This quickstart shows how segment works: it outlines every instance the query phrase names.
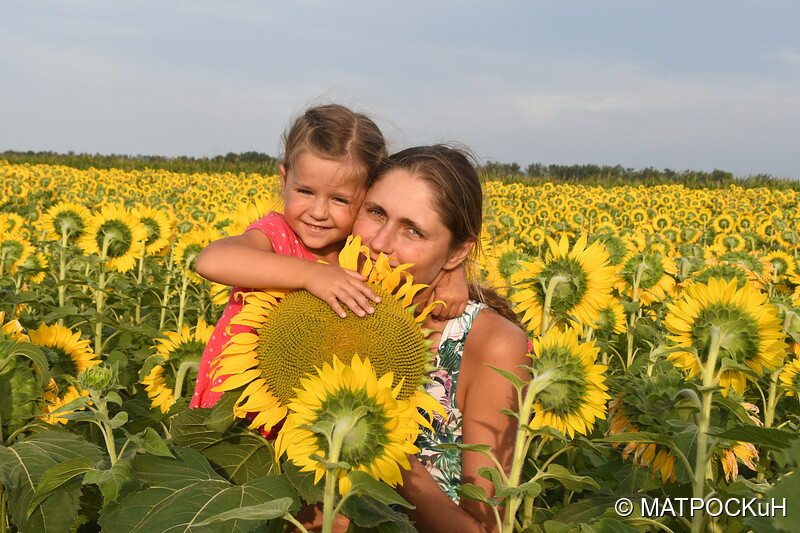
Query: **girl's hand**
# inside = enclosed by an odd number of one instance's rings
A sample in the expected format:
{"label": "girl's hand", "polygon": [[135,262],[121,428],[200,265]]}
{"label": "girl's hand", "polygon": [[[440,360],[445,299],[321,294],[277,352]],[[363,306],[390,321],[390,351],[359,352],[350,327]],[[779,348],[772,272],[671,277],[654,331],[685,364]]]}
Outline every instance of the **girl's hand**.
{"label": "girl's hand", "polygon": [[457,317],[464,313],[469,297],[469,293],[465,270],[463,264],[455,269],[445,272],[434,288],[429,303],[439,300],[446,302],[446,306],[439,305],[431,312],[431,316],[437,320],[445,320]]}
{"label": "girl's hand", "polygon": [[312,267],[307,278],[304,288],[327,303],[342,318],[346,317],[346,313],[341,304],[343,304],[358,316],[363,317],[374,312],[374,308],[370,300],[375,303],[381,302],[381,298],[364,283],[367,278],[356,272],[338,266],[321,263],[309,263]]}

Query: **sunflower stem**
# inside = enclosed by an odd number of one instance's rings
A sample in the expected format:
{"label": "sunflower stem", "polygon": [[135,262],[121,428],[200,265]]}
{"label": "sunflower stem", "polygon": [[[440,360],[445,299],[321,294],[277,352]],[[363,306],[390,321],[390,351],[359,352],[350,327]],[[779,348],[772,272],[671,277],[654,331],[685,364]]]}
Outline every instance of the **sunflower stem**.
{"label": "sunflower stem", "polygon": [[187,263],[186,267],[181,272],[181,286],[179,294],[179,312],[177,322],[177,331],[182,328],[185,313],[189,280],[188,269],[189,267]]}
{"label": "sunflower stem", "polygon": [[168,305],[170,288],[173,275],[173,250],[170,254],[167,264],[167,273],[165,277],[165,281],[162,298],[161,299],[161,310],[159,324],[159,330],[163,330],[165,325],[167,308]]}
{"label": "sunflower stem", "polygon": [[[66,277],[66,250],[68,239],[67,228],[62,224],[61,233],[61,244],[59,252],[58,292],[59,310],[64,308],[66,297],[66,286],[64,282]],[[62,316],[57,323],[61,326],[64,326],[64,319]]]}
{"label": "sunflower stem", "polygon": [[[769,428],[773,427],[777,403],[781,396],[778,391],[778,376],[781,371],[780,369],[771,373],[769,393],[765,404],[764,417],[764,427]],[[765,450],[762,462],[763,468],[758,471],[757,479],[762,480],[766,478],[766,473],[769,468],[771,460],[770,459],[769,450]]]}
{"label": "sunflower stem", "polygon": [[98,286],[95,292],[95,300],[97,315],[95,325],[95,354],[102,355],[102,340],[103,314],[105,306],[106,267],[107,254],[111,239],[109,235],[106,235],[103,240],[100,258],[100,263],[98,277]]}
{"label": "sunflower stem", "polygon": [[135,308],[134,323],[137,327],[141,325],[141,304],[143,288],[142,285],[144,277],[145,247],[142,245],[142,251],[139,260],[137,275],[137,290]]}
{"label": "sunflower stem", "polygon": [[176,379],[176,383],[173,395],[176,400],[181,397],[182,392],[183,384],[186,378],[187,373],[191,370],[198,371],[199,367],[199,362],[193,361],[183,361],[179,367]]}
{"label": "sunflower stem", "polygon": [[[702,403],[702,408],[698,422],[697,445],[693,487],[693,498],[704,498],[705,484],[711,476],[711,470],[709,462],[708,437],[707,433],[710,421],[712,401],[716,376],[716,366],[722,339],[721,329],[717,326],[711,326],[710,331],[710,344],[707,362],[702,368],[702,382],[703,388],[701,393]],[[701,533],[704,519],[704,513],[700,512],[693,515],[692,520],[692,533]]]}
{"label": "sunflower stem", "polygon": [[555,290],[559,284],[567,282],[570,280],[565,276],[553,276],[548,282],[545,291],[545,297],[542,312],[542,318],[541,337],[545,338],[546,334],[550,327],[550,316],[552,305],[552,301]]}
{"label": "sunflower stem", "polygon": [[[338,509],[335,505],[335,501],[337,481],[337,475],[338,467],[326,467],[324,496],[323,499],[323,516],[322,533],[332,533],[333,529],[333,523]],[[335,425],[329,438],[329,452],[327,461],[334,464],[339,462],[339,458],[344,438],[355,422],[354,420],[350,426],[346,428]]]}
{"label": "sunflower stem", "polygon": [[[522,404],[519,411],[519,417],[511,468],[508,478],[510,487],[519,487],[522,471],[527,455],[528,450],[526,445],[531,417],[536,396],[553,382],[554,370],[548,370],[532,379],[526,388]],[[504,519],[499,530],[504,533],[509,533],[513,531],[515,517],[522,500],[522,495],[517,495],[507,498],[505,504]]]}

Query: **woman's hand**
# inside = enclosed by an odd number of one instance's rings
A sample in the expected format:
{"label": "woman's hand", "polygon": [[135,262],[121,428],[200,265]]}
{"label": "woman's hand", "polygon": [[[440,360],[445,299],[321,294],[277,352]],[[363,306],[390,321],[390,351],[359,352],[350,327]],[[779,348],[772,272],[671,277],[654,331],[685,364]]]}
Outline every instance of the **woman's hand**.
{"label": "woman's hand", "polygon": [[371,288],[364,283],[367,278],[357,272],[333,265],[309,262],[303,287],[310,292],[330,305],[334,312],[342,318],[346,317],[346,313],[341,304],[343,304],[358,316],[362,317],[374,313],[375,309],[371,302],[380,303],[381,299]]}

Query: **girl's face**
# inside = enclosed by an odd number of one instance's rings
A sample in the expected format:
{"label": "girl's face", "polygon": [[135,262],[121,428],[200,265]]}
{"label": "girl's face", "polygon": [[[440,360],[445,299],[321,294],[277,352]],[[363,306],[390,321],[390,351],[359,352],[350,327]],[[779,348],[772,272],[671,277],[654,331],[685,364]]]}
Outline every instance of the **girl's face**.
{"label": "girl's face", "polygon": [[294,166],[288,172],[284,166],[280,167],[281,181],[284,200],[284,217],[298,238],[313,255],[320,259],[329,259],[340,251],[343,243],[352,230],[353,224],[364,197],[364,189],[361,179],[353,174],[351,166],[339,161],[323,159],[305,151],[296,158]]}
{"label": "girl's face", "polygon": [[353,234],[361,236],[363,244],[368,245],[375,255],[382,252],[393,259],[392,266],[407,263],[415,264],[409,270],[416,282],[432,285],[444,271],[458,266],[465,258],[471,248],[471,243],[450,250],[452,233],[444,224],[436,209],[431,185],[404,169],[396,169],[386,172],[368,191],[353,228]]}

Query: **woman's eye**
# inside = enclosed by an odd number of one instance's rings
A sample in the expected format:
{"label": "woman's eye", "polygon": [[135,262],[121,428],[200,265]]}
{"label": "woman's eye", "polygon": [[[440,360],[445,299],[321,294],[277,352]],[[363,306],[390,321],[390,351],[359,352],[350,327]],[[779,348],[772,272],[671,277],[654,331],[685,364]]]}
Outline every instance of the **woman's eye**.
{"label": "woman's eye", "polygon": [[383,212],[377,209],[367,209],[367,214],[371,216],[379,218],[383,218]]}
{"label": "woman's eye", "polygon": [[410,227],[409,226],[408,231],[412,236],[417,237],[423,237],[422,233],[416,228],[412,227]]}

